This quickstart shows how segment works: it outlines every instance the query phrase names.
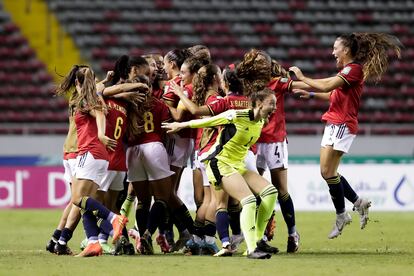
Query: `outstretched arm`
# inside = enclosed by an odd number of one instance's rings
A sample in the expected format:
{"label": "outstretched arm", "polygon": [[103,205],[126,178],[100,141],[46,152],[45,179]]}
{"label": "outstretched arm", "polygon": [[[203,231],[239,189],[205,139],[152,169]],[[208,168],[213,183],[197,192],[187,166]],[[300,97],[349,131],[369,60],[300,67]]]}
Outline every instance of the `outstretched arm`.
{"label": "outstretched arm", "polygon": [[293,89],[292,91],[295,95],[299,95],[299,98],[304,99],[311,99],[313,98],[321,100],[329,101],[330,99],[330,93],[320,92],[312,92],[301,89]]}
{"label": "outstretched arm", "polygon": [[[294,66],[289,68],[289,71],[293,72],[299,80],[310,86],[316,90],[320,91],[321,92],[330,92],[336,88],[343,86],[345,83],[343,79],[338,76],[331,77],[322,79],[312,79],[307,77],[303,75],[302,71],[298,68],[298,67]],[[301,89],[305,89],[307,88],[303,88]]]}
{"label": "outstretched arm", "polygon": [[102,91],[102,95],[106,97],[114,96],[115,95],[123,92],[127,92],[133,90],[140,90],[142,89],[147,91],[148,90],[148,86],[146,84],[140,83],[122,83],[124,84],[119,84],[104,88]]}
{"label": "outstretched arm", "polygon": [[190,113],[194,115],[207,116],[212,115],[208,107],[204,105],[203,106],[199,106],[197,105],[193,102],[185,95],[182,87],[173,82],[172,82],[171,86],[173,91],[176,95],[180,97],[180,100],[183,105]]}
{"label": "outstretched arm", "polygon": [[162,128],[167,129],[167,133],[174,133],[184,128],[200,128],[209,127],[227,124],[233,121],[233,120],[236,116],[236,111],[234,110],[229,110],[227,111],[222,113],[218,115],[211,117],[184,122],[164,123],[162,124]]}

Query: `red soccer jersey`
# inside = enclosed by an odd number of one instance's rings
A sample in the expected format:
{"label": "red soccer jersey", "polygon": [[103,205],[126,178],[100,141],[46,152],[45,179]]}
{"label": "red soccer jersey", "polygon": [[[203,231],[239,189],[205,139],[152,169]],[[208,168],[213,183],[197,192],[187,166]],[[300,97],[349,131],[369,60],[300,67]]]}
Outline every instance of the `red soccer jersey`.
{"label": "red soccer jersey", "polygon": [[179,87],[181,84],[182,79],[181,79],[180,75],[178,75],[171,80],[167,81],[164,87],[164,92],[162,98],[165,101],[172,103],[172,105],[175,109],[176,108],[180,99],[173,91],[171,86],[171,82],[175,82]]}
{"label": "red soccer jersey", "polygon": [[72,153],[64,152],[63,155],[63,159],[66,160],[72,159],[76,159],[76,158],[78,154],[79,153]]}
{"label": "red soccer jersey", "polygon": [[230,109],[247,109],[251,108],[251,102],[248,97],[244,96],[245,95],[240,95],[233,93],[229,93],[226,97],[222,98],[220,97],[213,101],[208,104],[206,104],[210,111],[213,117],[214,116]]}
{"label": "red soccer jersey", "polygon": [[128,103],[122,100],[118,100],[113,98],[105,99],[108,109],[108,113],[106,116],[106,136],[112,139],[117,140],[117,145],[114,151],[108,150],[109,158],[109,163],[108,170],[119,171],[127,171],[126,164],[126,153],[125,148],[123,143],[123,139],[125,135],[127,127],[127,112],[126,108]]}
{"label": "red soccer jersey", "polygon": [[355,63],[350,63],[343,68],[338,74],[339,77],[343,79],[345,83],[344,85],[333,90],[330,97],[330,105],[328,110],[322,117],[322,121],[334,124],[346,124],[352,134],[357,134],[358,128],[358,119],[357,119],[364,80],[363,79],[363,70],[362,65]]}
{"label": "red soccer jersey", "polygon": [[[196,136],[196,129],[186,128],[184,129],[183,129],[176,133],[181,137],[184,138],[195,138]],[[184,91],[183,91],[186,97],[191,100],[193,96],[193,89],[192,84],[189,84],[184,86]],[[185,111],[182,118],[182,121],[189,121],[195,118],[190,112],[186,111]],[[177,102],[177,106],[178,108],[178,104]]]}
{"label": "red soccer jersey", "polygon": [[166,104],[162,101],[154,98],[151,109],[143,114],[143,132],[136,137],[134,137],[128,141],[128,146],[132,146],[142,144],[153,142],[162,142],[162,138],[164,131],[161,127],[161,123],[170,119],[171,117],[169,110]]}
{"label": "red soccer jersey", "polygon": [[88,151],[92,154],[95,159],[107,160],[108,162],[109,158],[108,153],[105,146],[101,142],[98,138],[98,132],[96,123],[96,119],[88,113],[84,113],[76,110],[75,116],[75,120],[77,132],[78,146],[78,155],[82,155]]}
{"label": "red soccer jersey", "polygon": [[153,96],[158,99],[161,99],[163,95],[163,91],[164,92],[160,87],[159,89],[153,90],[152,91]]}
{"label": "red soccer jersey", "polygon": [[270,143],[283,142],[286,138],[287,134],[286,129],[285,117],[284,104],[284,98],[286,93],[290,92],[291,88],[292,80],[289,78],[274,78],[269,82],[268,86],[275,94],[277,101],[276,106],[276,110],[269,118],[268,123],[264,126],[262,130],[261,135],[257,142],[260,143]]}
{"label": "red soccer jersey", "polygon": [[[203,128],[203,132],[202,132],[199,144],[199,156],[203,153],[208,151],[214,144],[218,135],[218,129],[214,127],[210,127],[212,128]],[[209,106],[209,104],[216,102],[220,99],[222,99],[222,98],[218,93],[214,93],[216,94],[211,95],[206,99],[205,104],[205,105]]]}
{"label": "red soccer jersey", "polygon": [[[219,98],[206,106],[210,109],[211,114],[214,116],[221,113],[231,109],[247,109],[251,108],[251,102],[249,98],[243,95],[241,95],[233,93],[229,93],[226,97],[222,98]],[[257,150],[257,149],[256,144],[252,145],[250,149],[252,152],[256,154]]]}

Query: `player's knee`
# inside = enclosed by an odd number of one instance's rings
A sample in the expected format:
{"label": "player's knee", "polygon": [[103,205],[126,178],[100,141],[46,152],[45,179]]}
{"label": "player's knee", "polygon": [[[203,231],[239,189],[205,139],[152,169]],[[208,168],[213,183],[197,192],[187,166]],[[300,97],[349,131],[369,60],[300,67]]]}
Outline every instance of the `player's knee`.
{"label": "player's knee", "polygon": [[327,179],[332,177],[335,176],[334,172],[327,167],[321,167],[321,171],[320,171],[322,178]]}

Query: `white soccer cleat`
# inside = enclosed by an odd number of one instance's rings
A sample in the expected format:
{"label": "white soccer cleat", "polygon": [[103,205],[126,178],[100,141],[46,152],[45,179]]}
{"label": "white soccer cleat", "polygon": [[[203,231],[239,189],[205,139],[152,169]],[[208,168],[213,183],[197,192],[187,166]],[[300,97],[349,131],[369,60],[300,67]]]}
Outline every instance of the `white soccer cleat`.
{"label": "white soccer cleat", "polygon": [[353,210],[358,212],[360,217],[360,228],[363,229],[364,229],[369,219],[369,209],[371,206],[371,201],[367,200],[369,199],[362,198],[358,198],[354,205]]}
{"label": "white soccer cleat", "polygon": [[352,222],[352,219],[349,213],[345,212],[341,214],[337,214],[336,220],[332,230],[330,234],[328,236],[329,239],[332,239],[337,237],[341,234],[344,227]]}

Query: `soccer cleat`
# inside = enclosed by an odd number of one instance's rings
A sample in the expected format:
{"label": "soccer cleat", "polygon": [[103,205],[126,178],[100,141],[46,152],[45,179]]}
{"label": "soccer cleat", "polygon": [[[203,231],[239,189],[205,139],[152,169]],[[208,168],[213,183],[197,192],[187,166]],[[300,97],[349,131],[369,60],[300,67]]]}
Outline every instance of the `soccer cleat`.
{"label": "soccer cleat", "polygon": [[341,214],[337,214],[336,220],[332,230],[330,234],[328,236],[329,239],[332,239],[338,237],[342,232],[344,227],[352,222],[352,219],[349,213],[345,212]]}
{"label": "soccer cleat", "polygon": [[51,253],[55,253],[55,248],[54,250],[56,243],[53,239],[50,239],[46,246],[46,250],[50,252]]}
{"label": "soccer cleat", "polygon": [[192,235],[186,230],[182,232],[181,232],[178,240],[174,244],[172,247],[172,252],[178,251],[181,250],[192,237]]}
{"label": "soccer cleat", "polygon": [[125,236],[121,236],[117,241],[113,250],[113,252],[112,254],[117,256],[118,255],[134,255],[135,253],[134,247],[128,240]]}
{"label": "soccer cleat", "polygon": [[247,258],[252,259],[267,259],[271,258],[271,254],[264,252],[260,251],[257,247],[253,252],[247,254]]}
{"label": "soccer cleat", "polygon": [[230,239],[231,249],[233,252],[237,252],[238,249],[241,244],[244,240],[244,238],[243,234],[238,234],[240,235],[232,235]]}
{"label": "soccer cleat", "polygon": [[202,246],[202,254],[205,255],[214,255],[219,252],[219,249],[215,242],[204,242]]}
{"label": "soccer cleat", "polygon": [[83,250],[85,249],[88,244],[88,238],[85,238],[85,239],[81,241],[80,245],[80,249]]}
{"label": "soccer cleat", "polygon": [[150,236],[145,234],[141,237],[141,254],[148,255],[153,255],[154,253],[153,245],[152,244],[152,240]]}
{"label": "soccer cleat", "polygon": [[54,253],[58,255],[73,255],[73,253],[69,247],[68,248],[67,244],[61,244],[58,242],[57,242],[54,248]]}
{"label": "soccer cleat", "polygon": [[114,248],[107,243],[100,243],[100,244],[102,248],[102,253],[106,255],[114,255]]}
{"label": "soccer cleat", "polygon": [[103,251],[101,246],[99,242],[94,242],[96,243],[91,243],[87,245],[87,246],[82,252],[75,256],[76,257],[89,257],[98,256],[102,255]]}
{"label": "soccer cleat", "polygon": [[139,255],[141,252],[141,244],[140,235],[138,231],[134,229],[129,229],[128,232],[129,237],[131,237],[135,242],[135,249]]}
{"label": "soccer cleat", "polygon": [[165,235],[161,234],[160,234],[156,237],[156,241],[159,246],[160,246],[161,252],[165,253],[163,254],[170,253],[171,249],[171,248],[166,239]]}
{"label": "soccer cleat", "polygon": [[187,241],[185,246],[183,250],[184,255],[188,256],[195,255],[202,255],[202,251],[201,248],[202,244],[204,241],[202,240],[200,241],[201,243],[199,243],[195,241],[195,237],[194,236],[189,240]]}
{"label": "soccer cleat", "polygon": [[359,213],[360,219],[360,228],[363,229],[364,229],[369,219],[369,209],[371,206],[371,201],[370,201],[367,199],[363,198],[359,198],[355,203],[353,209],[353,211],[357,211]]}
{"label": "soccer cleat", "polygon": [[288,237],[287,246],[287,253],[294,253],[298,251],[299,247],[300,236],[297,232],[291,236]]}
{"label": "soccer cleat", "polygon": [[212,256],[217,257],[221,257],[232,256],[234,252],[231,248],[231,245],[230,244],[225,247],[224,247],[219,251],[215,254]]}
{"label": "soccer cleat", "polygon": [[113,229],[113,244],[115,244],[118,239],[122,236],[122,230],[127,223],[128,222],[128,218],[124,216],[120,215],[115,215],[115,217],[112,223]]}
{"label": "soccer cleat", "polygon": [[135,255],[134,245],[131,243],[129,242],[123,246],[123,251],[124,255]]}
{"label": "soccer cleat", "polygon": [[274,237],[275,230],[276,226],[275,211],[273,211],[271,216],[266,227],[264,235],[265,235],[268,241],[271,241]]}
{"label": "soccer cleat", "polygon": [[280,250],[276,247],[270,246],[267,242],[262,239],[256,243],[257,247],[256,249],[262,252],[273,254],[277,254],[279,251]]}

